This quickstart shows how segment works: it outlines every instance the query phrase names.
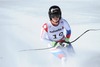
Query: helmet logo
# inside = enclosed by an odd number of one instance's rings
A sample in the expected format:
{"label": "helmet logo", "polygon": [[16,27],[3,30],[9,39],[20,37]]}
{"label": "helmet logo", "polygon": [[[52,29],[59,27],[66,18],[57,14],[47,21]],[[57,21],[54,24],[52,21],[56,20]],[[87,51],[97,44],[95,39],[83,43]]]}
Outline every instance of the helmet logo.
{"label": "helmet logo", "polygon": [[51,13],[54,13],[58,11],[60,9],[56,8],[55,9],[51,9]]}

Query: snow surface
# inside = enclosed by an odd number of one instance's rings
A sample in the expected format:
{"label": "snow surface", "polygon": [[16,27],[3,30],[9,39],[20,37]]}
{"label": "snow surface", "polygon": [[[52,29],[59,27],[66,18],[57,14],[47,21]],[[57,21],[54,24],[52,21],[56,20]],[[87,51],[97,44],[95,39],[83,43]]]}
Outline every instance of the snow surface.
{"label": "snow surface", "polygon": [[[61,7],[63,17],[68,21],[72,29],[72,35],[70,40],[72,41],[73,40],[81,34],[88,29],[92,29],[99,28],[100,30],[100,1],[98,0],[0,0],[0,67],[52,67],[61,67],[61,61],[52,55],[49,51],[50,50],[34,51],[26,51],[20,52],[20,50],[34,49],[38,48],[42,48],[47,47],[47,44],[41,41],[40,38],[40,33],[41,27],[44,22],[48,22],[49,18],[48,17],[48,11],[49,7],[56,4],[57,5]],[[77,60],[72,60],[68,62],[68,67],[75,67],[75,65],[71,63],[77,61],[76,65],[79,65],[76,67],[100,67],[100,31],[91,31],[87,33],[75,42],[73,44],[76,54],[75,59]]]}

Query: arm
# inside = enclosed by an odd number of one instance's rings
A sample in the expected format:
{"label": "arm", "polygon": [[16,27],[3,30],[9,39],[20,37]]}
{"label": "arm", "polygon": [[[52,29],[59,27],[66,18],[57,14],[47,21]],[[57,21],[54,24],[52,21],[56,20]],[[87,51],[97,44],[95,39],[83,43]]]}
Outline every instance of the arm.
{"label": "arm", "polygon": [[57,42],[50,40],[48,36],[48,27],[46,22],[42,27],[41,32],[41,39],[46,42],[51,44],[52,46],[56,46]]}
{"label": "arm", "polygon": [[46,23],[42,26],[41,33],[41,39],[45,41],[50,42],[47,32],[48,32],[48,27]]}
{"label": "arm", "polygon": [[66,31],[66,36],[65,41],[69,42],[69,41],[71,34],[71,30],[70,26],[66,20],[64,20],[64,27]]}

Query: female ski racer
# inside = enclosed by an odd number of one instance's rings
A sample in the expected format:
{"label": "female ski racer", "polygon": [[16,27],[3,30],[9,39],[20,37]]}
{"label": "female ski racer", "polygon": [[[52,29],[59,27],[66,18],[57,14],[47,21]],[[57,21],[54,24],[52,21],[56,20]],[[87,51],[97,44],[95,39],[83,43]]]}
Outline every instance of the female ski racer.
{"label": "female ski racer", "polygon": [[53,46],[55,47],[50,49],[53,55],[54,55],[60,59],[63,61],[61,62],[65,62],[69,54],[70,55],[74,54],[74,51],[72,46],[70,42],[69,44],[69,40],[71,35],[71,29],[68,23],[65,19],[62,18],[62,13],[60,8],[58,7],[60,6],[54,5],[50,7],[48,13],[50,20],[48,23],[44,23],[42,27],[41,36],[41,38],[49,43],[49,47],[52,46]]}

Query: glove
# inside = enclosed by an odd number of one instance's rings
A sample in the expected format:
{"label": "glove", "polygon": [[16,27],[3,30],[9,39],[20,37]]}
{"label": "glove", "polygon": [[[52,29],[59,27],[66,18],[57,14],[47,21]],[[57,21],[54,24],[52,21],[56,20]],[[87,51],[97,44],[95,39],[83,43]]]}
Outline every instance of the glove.
{"label": "glove", "polygon": [[65,38],[65,43],[69,44],[70,42],[69,43],[69,38]]}
{"label": "glove", "polygon": [[51,46],[54,46],[55,47],[57,43],[58,42],[53,41],[52,43],[51,41]]}
{"label": "glove", "polygon": [[65,42],[69,42],[69,38],[65,38]]}
{"label": "glove", "polygon": [[66,47],[70,44],[64,42],[60,44],[62,47]]}
{"label": "glove", "polygon": [[53,41],[52,43],[51,41],[51,45],[54,47],[57,47],[61,45],[57,42]]}

